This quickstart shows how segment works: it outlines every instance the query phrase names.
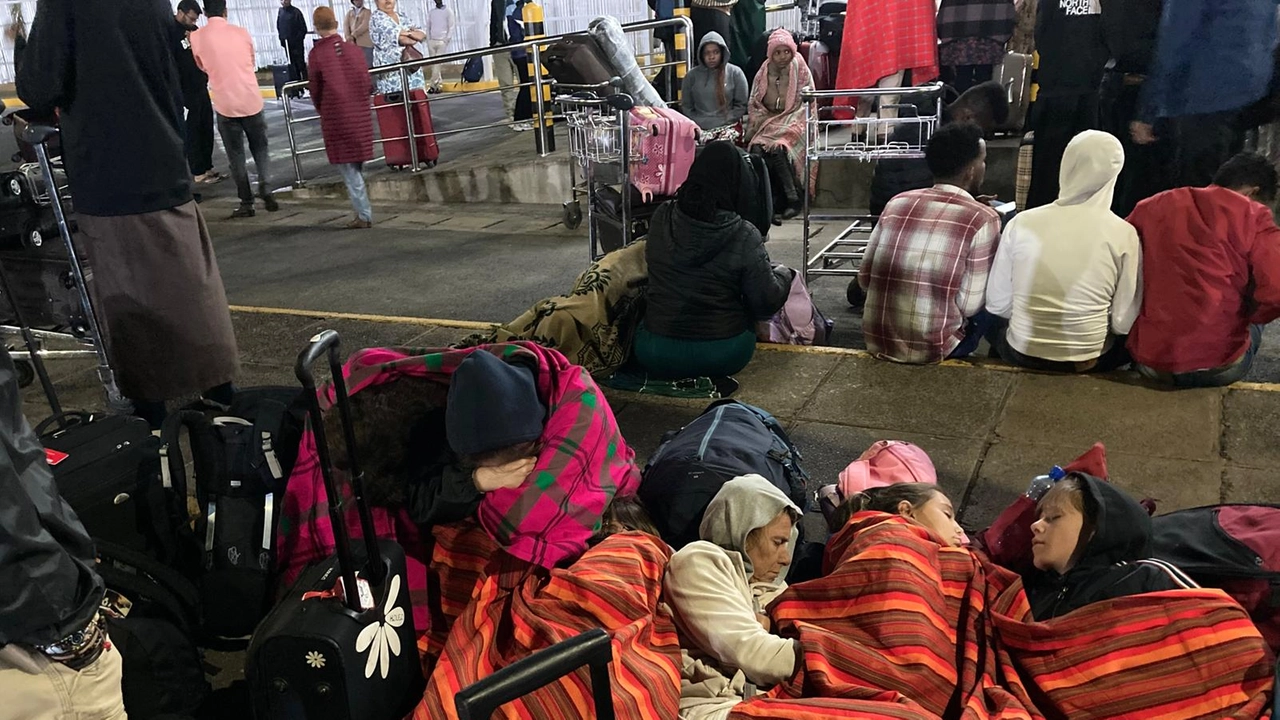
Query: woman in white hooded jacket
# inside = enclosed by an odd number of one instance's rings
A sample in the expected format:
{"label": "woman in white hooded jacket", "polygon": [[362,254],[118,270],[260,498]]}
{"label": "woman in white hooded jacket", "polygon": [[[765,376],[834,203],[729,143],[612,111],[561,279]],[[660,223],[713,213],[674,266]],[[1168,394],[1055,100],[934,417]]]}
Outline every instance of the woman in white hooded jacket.
{"label": "woman in white hooded jacket", "polygon": [[700,541],[685,546],[671,558],[664,581],[664,591],[681,637],[683,665],[680,720],[725,720],[734,706],[755,693],[755,688],[768,688],[794,675],[799,649],[796,641],[772,635],[764,608],[787,587],[781,579],[791,561],[801,510],[780,490],[760,475],[746,475],[727,482],[709,504],[700,526]]}
{"label": "woman in white hooded jacket", "polygon": [[1087,131],[1076,136],[1067,147],[1061,163],[1059,197],[1054,203],[1018,214],[1005,228],[988,278],[986,311],[1010,321],[1000,352],[1006,361],[1034,369],[1059,372],[1099,372],[1113,369],[1129,362],[1123,343],[1141,308],[1141,248],[1135,228],[1110,211],[1116,182],[1124,163],[1124,149],[1115,137],[1105,132]]}

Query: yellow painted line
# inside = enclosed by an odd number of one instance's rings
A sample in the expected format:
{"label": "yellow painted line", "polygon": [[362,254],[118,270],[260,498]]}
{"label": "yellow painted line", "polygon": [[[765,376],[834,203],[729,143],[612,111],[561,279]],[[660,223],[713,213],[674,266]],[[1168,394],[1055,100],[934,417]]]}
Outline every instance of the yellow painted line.
{"label": "yellow painted line", "polygon": [[447,319],[438,319],[409,316],[397,316],[296,309],[253,306],[231,305],[230,310],[234,312],[269,315],[281,315],[325,319],[340,319],[380,323],[446,327],[475,330],[488,330],[498,323]]}
{"label": "yellow painted line", "polygon": [[[253,306],[231,305],[230,311],[251,314],[294,316],[321,319],[339,319],[379,323],[445,327],[475,330],[488,330],[499,324],[477,321],[354,313]],[[838,356],[874,359],[873,355],[866,350],[823,346],[803,346],[768,343],[757,343],[758,348],[764,351],[799,354]],[[969,360],[946,360],[939,364],[945,367],[961,367],[983,369],[1000,372],[1030,372],[1022,368],[1002,363],[980,363]],[[1267,392],[1280,392],[1280,383],[1237,382],[1227,389]]]}

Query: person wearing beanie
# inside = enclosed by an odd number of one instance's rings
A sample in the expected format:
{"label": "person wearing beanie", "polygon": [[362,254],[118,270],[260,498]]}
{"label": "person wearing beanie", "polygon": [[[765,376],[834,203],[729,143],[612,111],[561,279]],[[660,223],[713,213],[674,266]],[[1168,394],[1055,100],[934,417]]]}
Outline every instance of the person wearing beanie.
{"label": "person wearing beanie", "polygon": [[464,466],[474,468],[475,487],[482,492],[519,487],[536,463],[536,442],[543,434],[546,409],[538,396],[533,368],[519,364],[508,363],[489,353],[474,353],[458,365],[450,385],[446,410],[446,432],[450,446],[460,457]]}

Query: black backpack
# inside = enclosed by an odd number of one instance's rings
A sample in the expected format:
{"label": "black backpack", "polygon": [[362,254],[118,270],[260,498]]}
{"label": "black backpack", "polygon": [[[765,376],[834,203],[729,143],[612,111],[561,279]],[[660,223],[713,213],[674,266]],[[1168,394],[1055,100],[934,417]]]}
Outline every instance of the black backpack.
{"label": "black backpack", "polygon": [[711,404],[702,415],[680,430],[667,433],[648,463],[638,492],[663,538],[676,549],[699,539],[699,526],[706,508],[725,482],[745,474],[760,474],[781,490],[803,510],[807,510],[807,474],[800,465],[802,457],[776,418],[762,409],[733,400],[720,400]]}
{"label": "black backpack", "polygon": [[[270,607],[275,557],[275,536],[289,475],[297,455],[305,414],[305,400],[296,388],[261,387],[239,390],[228,407],[205,400],[171,414],[163,424],[161,451],[163,485],[171,492],[174,513],[194,526],[191,556],[180,565],[194,580],[203,607],[200,637],[210,646],[243,644]],[[188,429],[194,472],[194,496],[197,506],[193,519],[188,509],[189,491],[183,454],[179,443],[182,427]]]}
{"label": "black backpack", "polygon": [[109,636],[121,655],[123,676],[122,687],[126,712],[132,720],[194,716],[211,689],[206,679],[201,655],[194,635],[200,623],[201,603],[195,586],[181,574],[144,554],[107,541],[95,540],[99,559],[96,568],[107,589],[103,602]]}

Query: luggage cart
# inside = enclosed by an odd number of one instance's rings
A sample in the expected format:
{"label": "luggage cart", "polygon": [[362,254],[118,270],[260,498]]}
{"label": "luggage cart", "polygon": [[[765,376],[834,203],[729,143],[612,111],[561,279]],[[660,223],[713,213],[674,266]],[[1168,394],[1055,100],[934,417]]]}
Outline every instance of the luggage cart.
{"label": "luggage cart", "polygon": [[[61,410],[55,391],[44,366],[44,359],[91,358],[97,360],[97,372],[107,397],[109,412],[123,414],[132,412],[132,403],[120,394],[102,342],[102,333],[86,283],[86,272],[72,234],[65,174],[58,159],[50,157],[49,146],[59,133],[56,128],[42,125],[29,125],[21,130],[21,140],[34,148],[38,163],[23,166],[21,170],[31,181],[29,185],[36,205],[51,208],[57,232],[65,248],[65,259],[55,255],[51,260],[66,262],[67,269],[58,280],[70,298],[66,308],[60,312],[57,325],[49,328],[34,328],[28,321],[20,300],[13,292],[12,278],[0,263],[0,293],[4,296],[10,312],[5,314],[14,324],[0,324],[0,335],[19,338],[27,350],[10,353],[15,360],[30,364],[23,372],[28,383],[38,377],[55,416],[60,415]],[[22,239],[23,246],[35,250],[52,240],[36,232]],[[61,341],[83,346],[79,349],[53,350],[44,348],[45,341]]]}
{"label": "luggage cart", "polygon": [[[941,122],[943,84],[935,83],[926,86],[907,88],[880,88],[853,90],[807,91],[801,94],[806,103],[805,189],[803,204],[803,276],[806,282],[821,276],[857,276],[876,218],[872,216],[835,212],[817,213],[812,206],[811,172],[815,164],[834,160],[872,162],[888,159],[920,159],[931,136]],[[848,97],[870,100],[922,93],[936,96],[933,114],[920,114],[916,105],[904,103],[886,104],[869,117],[854,117],[857,109],[848,107],[818,107],[821,100]],[[815,222],[845,223],[843,229],[817,251],[811,251],[817,233],[813,226]],[[908,141],[892,141],[890,136],[904,128],[910,128]],[[880,111],[894,109],[898,117],[880,117]],[[850,117],[836,117],[839,112]]]}
{"label": "luggage cart", "polygon": [[[637,221],[632,212],[631,165],[646,161],[639,153],[641,128],[631,126],[629,120],[634,101],[628,94],[614,94],[602,97],[594,93],[578,93],[557,97],[556,102],[562,106],[569,131],[571,161],[570,166],[571,199],[564,203],[564,225],[573,230],[583,222],[582,201],[585,196],[591,260],[595,261],[611,250],[630,244],[634,238],[646,232],[643,221]],[[617,242],[603,243],[600,232],[602,226],[615,230]],[[615,214],[601,211],[600,204],[611,196],[618,206]]]}

